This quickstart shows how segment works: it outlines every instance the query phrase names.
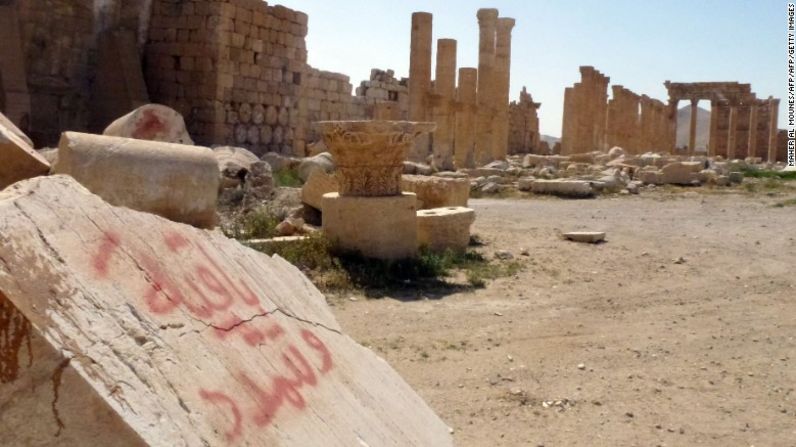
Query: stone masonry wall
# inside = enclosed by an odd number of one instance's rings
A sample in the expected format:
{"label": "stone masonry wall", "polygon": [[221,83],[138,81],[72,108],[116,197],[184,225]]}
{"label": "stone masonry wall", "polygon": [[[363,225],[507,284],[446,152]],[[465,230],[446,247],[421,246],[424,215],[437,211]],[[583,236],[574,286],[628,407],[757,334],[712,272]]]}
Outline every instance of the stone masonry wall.
{"label": "stone masonry wall", "polygon": [[86,130],[90,119],[89,99],[96,74],[97,44],[99,35],[107,29],[122,26],[137,30],[144,26],[148,16],[149,0],[107,0],[94,2],[67,0],[17,0],[16,4],[18,13],[31,105],[31,113],[28,131],[31,137],[38,146],[55,145],[62,130]]}
{"label": "stone masonry wall", "polygon": [[153,100],[173,107],[185,116],[191,134],[199,144],[230,144],[245,147],[259,154],[269,151],[285,153],[303,153],[305,141],[305,130],[299,119],[299,96],[303,77],[307,69],[305,39],[307,32],[307,15],[281,6],[270,6],[259,0],[201,0],[191,1],[155,0],[146,54],[146,75],[148,87]]}

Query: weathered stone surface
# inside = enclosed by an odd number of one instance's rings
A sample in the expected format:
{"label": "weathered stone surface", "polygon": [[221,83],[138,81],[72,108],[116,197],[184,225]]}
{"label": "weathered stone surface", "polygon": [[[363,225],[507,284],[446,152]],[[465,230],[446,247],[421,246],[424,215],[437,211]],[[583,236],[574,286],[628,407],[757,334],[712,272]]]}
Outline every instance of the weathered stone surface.
{"label": "weathered stone surface", "polygon": [[436,208],[450,206],[466,206],[468,201],[470,188],[469,181],[465,178],[450,178],[430,176],[403,175],[402,180],[402,190],[408,192],[414,192],[417,196],[417,209],[423,209]]}
{"label": "weathered stone surface", "polygon": [[237,179],[242,183],[248,173],[251,169],[251,165],[261,161],[257,156],[246,149],[232,146],[222,146],[213,148],[213,153],[216,158],[222,176],[226,178]]}
{"label": "weathered stone surface", "polygon": [[416,194],[406,192],[396,196],[366,197],[352,196],[342,196],[337,193],[326,193],[322,200],[322,228],[328,239],[339,248],[345,251],[360,252],[363,256],[381,259],[402,259],[417,256]]}
{"label": "weathered stone surface", "polygon": [[564,238],[577,242],[594,243],[603,242],[607,234],[604,232],[577,231],[573,232],[568,232],[562,234]]}
{"label": "weathered stone surface", "polygon": [[299,159],[292,157],[288,157],[275,152],[268,152],[263,154],[261,158],[263,161],[269,164],[274,172],[282,171],[288,169],[293,169],[297,168],[301,161]]}
{"label": "weathered stone surface", "polygon": [[5,126],[0,121],[0,190],[17,181],[41,175],[47,174],[50,169],[50,164],[13,130]]}
{"label": "weathered stone surface", "polygon": [[55,176],[20,182],[0,194],[0,320],[3,350],[0,359],[0,402],[4,402],[0,424],[0,445],[119,446],[254,446],[453,445],[448,428],[404,381],[383,361],[342,333],[320,292],[293,266],[277,256],[267,257],[219,234],[167,221],[154,215],[112,207],[66,176]]}
{"label": "weathered stone surface", "polygon": [[335,168],[334,160],[332,159],[332,155],[328,152],[324,152],[314,156],[305,158],[298,164],[298,175],[302,181],[306,182],[310,176],[311,173],[317,170],[321,170],[327,173],[332,173]]}
{"label": "weathered stone surface", "polygon": [[341,196],[389,196],[400,194],[401,176],[404,168],[403,163],[415,139],[419,135],[433,131],[435,127],[435,123],[396,121],[325,121],[316,123],[322,133],[324,142],[332,154],[337,165]]}
{"label": "weathered stone surface", "polygon": [[166,106],[158,104],[148,104],[138,108],[114,121],[103,131],[103,135],[182,144],[193,145],[193,141],[187,131],[183,117],[176,111]]}
{"label": "weathered stone surface", "polygon": [[301,194],[301,198],[302,202],[318,210],[322,211],[322,198],[324,194],[339,191],[339,185],[335,175],[328,174],[322,170],[317,170],[312,172],[307,180],[302,187]]}
{"label": "weathered stone surface", "polygon": [[0,111],[0,127],[4,127],[11,132],[21,139],[30,147],[36,149],[33,143],[27,135],[22,131],[9,119]]}
{"label": "weathered stone surface", "polygon": [[409,161],[405,161],[403,164],[404,167],[403,172],[404,174],[421,175],[432,175],[433,171],[432,167],[426,164]]}
{"label": "weathered stone surface", "polygon": [[673,162],[675,163],[670,163],[661,168],[661,176],[660,181],[664,184],[689,185],[693,184],[697,179],[695,173],[700,172],[701,163],[695,162]]}
{"label": "weathered stone surface", "polygon": [[458,207],[444,207],[421,210],[417,211],[417,241],[419,247],[426,247],[431,250],[439,252],[450,250],[460,253],[464,252],[469,244],[470,236],[470,227],[475,220],[475,213],[472,208]]}
{"label": "weathered stone surface", "polygon": [[662,176],[660,171],[656,170],[643,170],[638,173],[638,178],[642,183],[647,184],[658,185],[662,184]]}
{"label": "weathered stone surface", "polygon": [[532,192],[539,194],[548,194],[578,198],[592,197],[595,193],[589,181],[573,180],[537,180],[532,183],[531,188]]}
{"label": "weathered stone surface", "polygon": [[157,214],[168,219],[201,227],[212,227],[216,221],[215,212],[219,186],[219,168],[212,150],[207,148],[168,143],[68,132],[64,132],[59,143],[59,158],[53,169],[53,173],[68,174],[90,190],[112,204]]}

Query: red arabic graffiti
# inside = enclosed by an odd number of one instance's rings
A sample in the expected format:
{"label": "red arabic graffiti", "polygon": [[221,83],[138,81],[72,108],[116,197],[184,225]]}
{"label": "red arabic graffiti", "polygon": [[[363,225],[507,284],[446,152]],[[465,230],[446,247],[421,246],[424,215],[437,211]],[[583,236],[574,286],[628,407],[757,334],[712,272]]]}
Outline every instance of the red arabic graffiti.
{"label": "red arabic graffiti", "polygon": [[[331,353],[323,341],[309,329],[302,329],[298,332],[302,347],[312,353],[310,359],[287,337],[288,331],[271,317],[272,313],[266,311],[257,295],[245,280],[228,274],[201,243],[189,239],[177,232],[169,232],[162,236],[162,244],[167,250],[181,258],[158,259],[146,252],[124,245],[118,233],[105,232],[91,261],[91,265],[98,278],[110,277],[112,259],[119,253],[127,253],[145,274],[148,283],[142,294],[142,301],[153,315],[168,315],[181,308],[210,326],[214,336],[221,340],[241,340],[247,347],[256,348],[265,346],[275,349],[281,365],[280,374],[267,374],[238,371],[231,374],[238,390],[213,390],[202,388],[198,390],[199,397],[213,407],[229,421],[229,426],[223,433],[230,443],[242,437],[247,422],[256,427],[265,427],[271,424],[279,411],[287,405],[297,410],[305,410],[307,403],[303,391],[316,387],[320,377],[330,372],[334,366]],[[164,266],[163,262],[180,262],[185,259],[190,259],[188,266],[180,264],[177,275]],[[257,313],[246,321],[234,312],[247,309],[246,314]]]}

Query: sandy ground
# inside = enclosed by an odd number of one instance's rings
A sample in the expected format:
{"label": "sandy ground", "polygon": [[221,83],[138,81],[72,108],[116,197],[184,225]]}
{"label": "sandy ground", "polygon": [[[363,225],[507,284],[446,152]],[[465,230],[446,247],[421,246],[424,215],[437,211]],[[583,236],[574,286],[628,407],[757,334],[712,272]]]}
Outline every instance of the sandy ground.
{"label": "sandy ground", "polygon": [[[508,250],[526,265],[517,276],[491,281],[485,289],[417,300],[338,298],[333,309],[348,334],[382,354],[454,430],[455,443],[462,446],[694,446],[796,446],[796,206],[774,208],[775,197],[704,193],[694,189],[575,201],[554,199],[472,199],[478,217],[473,230],[488,243],[483,251]],[[557,230],[607,230],[607,243],[597,245],[568,242],[557,237]],[[519,254],[526,247],[529,257]]]}

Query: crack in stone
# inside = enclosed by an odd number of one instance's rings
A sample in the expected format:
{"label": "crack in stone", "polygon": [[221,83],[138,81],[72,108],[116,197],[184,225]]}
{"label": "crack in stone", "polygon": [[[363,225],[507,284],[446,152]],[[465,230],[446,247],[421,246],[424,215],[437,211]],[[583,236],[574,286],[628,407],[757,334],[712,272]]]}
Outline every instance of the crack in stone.
{"label": "crack in stone", "polygon": [[67,357],[57,366],[52,375],[53,391],[53,399],[51,403],[51,408],[58,428],[54,436],[59,437],[65,426],[62,420],[61,420],[57,405],[59,397],[59,392],[63,374],[64,371],[71,361],[71,357]]}

